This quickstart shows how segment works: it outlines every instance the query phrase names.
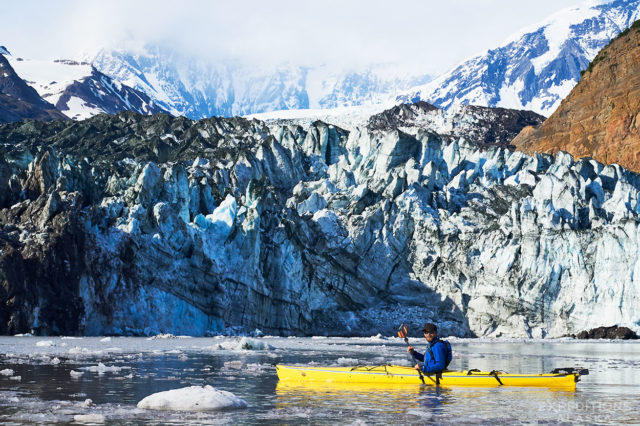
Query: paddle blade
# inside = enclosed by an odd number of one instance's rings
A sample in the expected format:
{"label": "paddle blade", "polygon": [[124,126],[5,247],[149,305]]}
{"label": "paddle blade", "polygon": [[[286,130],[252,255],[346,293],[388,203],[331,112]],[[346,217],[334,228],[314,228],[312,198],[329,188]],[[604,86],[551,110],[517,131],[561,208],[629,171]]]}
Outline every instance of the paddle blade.
{"label": "paddle blade", "polygon": [[408,328],[406,324],[402,324],[402,325],[398,330],[398,337],[403,338],[407,338],[408,332]]}

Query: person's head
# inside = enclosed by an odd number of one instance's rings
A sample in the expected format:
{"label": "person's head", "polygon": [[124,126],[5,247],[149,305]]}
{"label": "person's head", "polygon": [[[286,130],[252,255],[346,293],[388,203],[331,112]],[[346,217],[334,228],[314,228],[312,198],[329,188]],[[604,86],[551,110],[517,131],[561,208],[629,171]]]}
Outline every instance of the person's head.
{"label": "person's head", "polygon": [[423,329],[423,333],[427,341],[430,342],[434,340],[437,336],[437,326],[432,323],[428,323],[424,325]]}

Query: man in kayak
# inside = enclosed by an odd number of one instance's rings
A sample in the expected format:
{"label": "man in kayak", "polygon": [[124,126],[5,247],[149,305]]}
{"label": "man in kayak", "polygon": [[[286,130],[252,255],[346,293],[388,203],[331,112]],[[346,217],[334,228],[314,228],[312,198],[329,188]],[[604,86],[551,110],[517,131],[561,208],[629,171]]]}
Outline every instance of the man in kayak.
{"label": "man in kayak", "polygon": [[[423,363],[422,370],[425,373],[439,373],[447,368],[452,358],[452,351],[449,343],[439,339],[436,324],[428,323],[423,326],[423,333],[427,341],[426,352],[424,355],[414,350],[410,345],[407,350],[416,360]],[[421,370],[419,362],[414,369]]]}

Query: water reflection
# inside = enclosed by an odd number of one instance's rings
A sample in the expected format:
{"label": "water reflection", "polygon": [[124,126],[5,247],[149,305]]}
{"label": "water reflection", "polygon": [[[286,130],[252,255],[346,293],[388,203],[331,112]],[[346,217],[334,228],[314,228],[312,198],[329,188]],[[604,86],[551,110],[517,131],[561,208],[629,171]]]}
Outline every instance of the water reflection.
{"label": "water reflection", "polygon": [[438,387],[413,384],[382,386],[373,387],[369,384],[357,383],[316,383],[312,384],[295,382],[293,383],[279,382],[276,388],[276,408],[281,410],[302,409],[320,410],[340,406],[353,410],[364,410],[381,413],[385,415],[404,414],[410,409],[426,409],[432,416],[445,412],[447,405],[455,404],[455,394],[449,389]]}

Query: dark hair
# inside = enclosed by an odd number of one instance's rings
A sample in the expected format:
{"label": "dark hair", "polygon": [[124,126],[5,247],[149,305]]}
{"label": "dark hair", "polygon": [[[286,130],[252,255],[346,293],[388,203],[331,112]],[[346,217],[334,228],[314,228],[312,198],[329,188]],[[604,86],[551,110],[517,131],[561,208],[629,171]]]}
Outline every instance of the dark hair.
{"label": "dark hair", "polygon": [[437,327],[435,324],[431,323],[426,323],[423,328],[423,333],[432,332],[437,332]]}

